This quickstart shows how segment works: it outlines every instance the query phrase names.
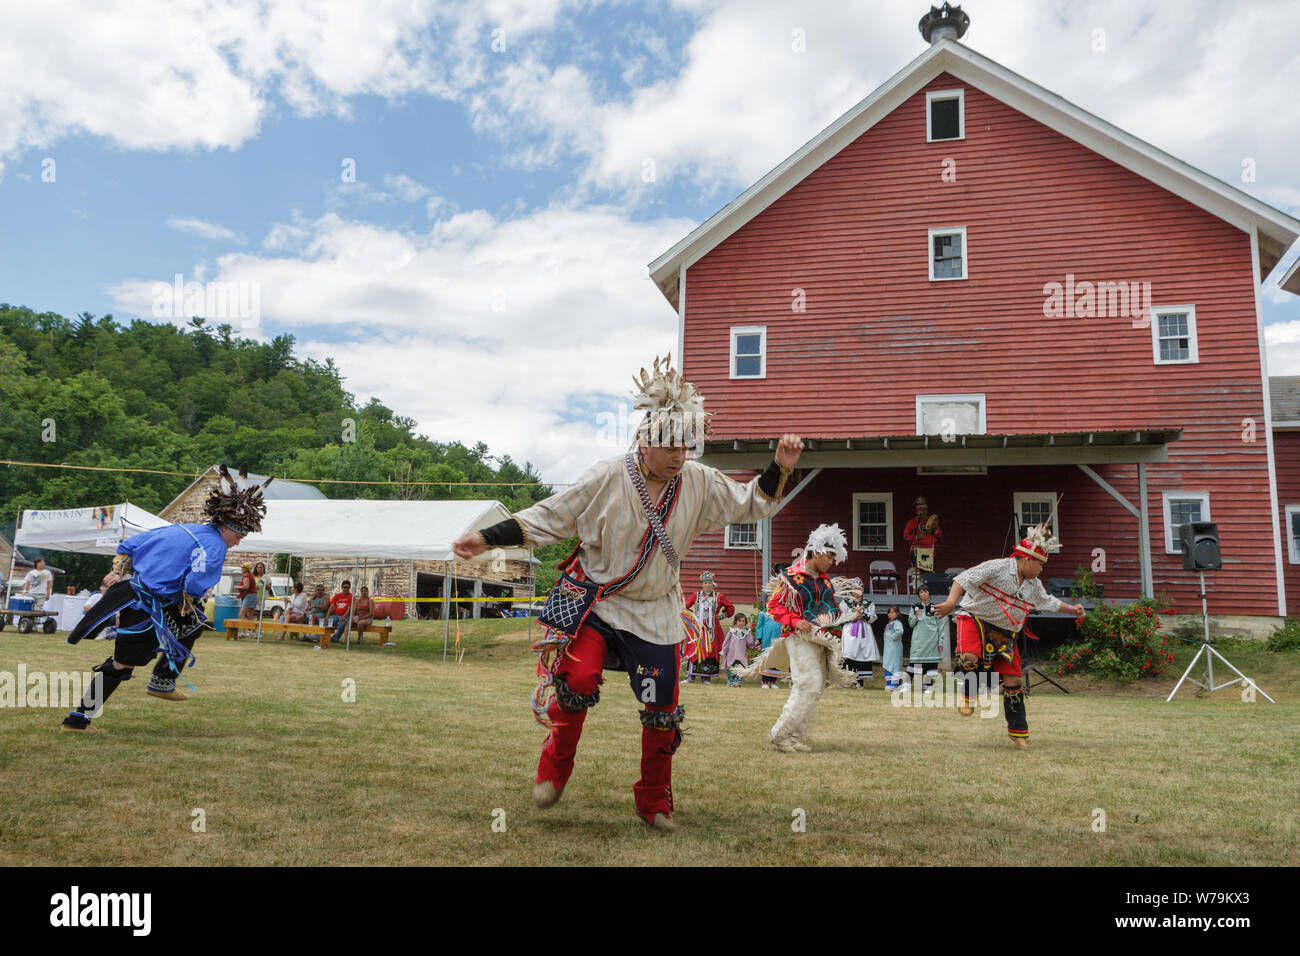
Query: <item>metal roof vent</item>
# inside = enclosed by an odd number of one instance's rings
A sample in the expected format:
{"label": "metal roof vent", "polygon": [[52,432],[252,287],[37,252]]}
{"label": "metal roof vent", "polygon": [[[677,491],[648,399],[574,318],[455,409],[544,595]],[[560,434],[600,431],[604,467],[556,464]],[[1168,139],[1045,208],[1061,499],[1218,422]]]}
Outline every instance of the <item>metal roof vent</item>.
{"label": "metal roof vent", "polygon": [[970,25],[970,17],[962,11],[960,5],[952,6],[945,0],[941,7],[932,6],[930,10],[919,22],[918,27],[924,39],[932,45],[946,39],[961,40]]}

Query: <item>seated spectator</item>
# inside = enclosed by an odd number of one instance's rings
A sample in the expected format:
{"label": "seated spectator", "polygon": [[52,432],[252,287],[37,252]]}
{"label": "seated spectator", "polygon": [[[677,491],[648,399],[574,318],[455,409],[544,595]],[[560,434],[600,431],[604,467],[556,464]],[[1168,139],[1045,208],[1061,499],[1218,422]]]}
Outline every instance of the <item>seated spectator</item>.
{"label": "seated spectator", "polygon": [[337,642],[343,640],[347,630],[354,597],[350,589],[350,581],[344,580],[341,586],[341,591],[333,595],[330,602],[330,615],[327,619],[326,624],[336,628],[332,639]]}
{"label": "seated spectator", "polygon": [[313,596],[308,603],[307,618],[306,623],[317,625],[324,624],[329,613],[330,602],[323,585],[317,585]]}
{"label": "seated spectator", "polygon": [[368,587],[362,586],[353,608],[353,626],[358,634],[358,641],[360,642],[365,627],[373,623],[375,605],[369,594]]}
{"label": "seated spectator", "polygon": [[295,582],[293,586],[293,592],[286,608],[285,623],[306,623],[306,617],[309,604],[309,598],[304,592],[301,582]]}

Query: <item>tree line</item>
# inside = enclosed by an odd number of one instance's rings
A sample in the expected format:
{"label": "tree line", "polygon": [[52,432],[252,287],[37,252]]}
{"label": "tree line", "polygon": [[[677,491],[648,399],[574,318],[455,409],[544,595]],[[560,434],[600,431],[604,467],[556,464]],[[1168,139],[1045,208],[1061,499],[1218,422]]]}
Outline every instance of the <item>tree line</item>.
{"label": "tree line", "polygon": [[[436,442],[416,432],[416,423],[373,398],[362,406],[347,389],[335,363],[294,356],[295,337],[281,334],[265,344],[240,337],[229,323],[213,326],[195,316],[185,328],[136,319],[126,324],[87,313],[71,318],[0,303],[0,458],[23,461],[180,472],[194,477],[216,462],[247,463],[251,472],[279,477],[400,482],[394,485],[318,485],[330,498],[499,499],[512,513],[550,495],[549,486],[479,487],[416,484],[420,482],[538,482],[532,464],[517,465],[509,456],[493,456],[485,443]],[[86,471],[0,466],[0,521],[10,539],[19,509],[82,507],[128,501],[157,513],[188,485],[192,478],[113,471]],[[69,571],[68,584],[88,587],[107,559],[58,552],[50,561]],[[563,546],[538,550],[538,558],[552,567]]]}

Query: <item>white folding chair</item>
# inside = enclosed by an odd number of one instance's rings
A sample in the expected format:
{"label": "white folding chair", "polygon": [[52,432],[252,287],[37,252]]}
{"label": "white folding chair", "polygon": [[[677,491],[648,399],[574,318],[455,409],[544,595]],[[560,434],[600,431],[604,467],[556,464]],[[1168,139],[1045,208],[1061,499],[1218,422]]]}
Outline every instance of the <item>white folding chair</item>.
{"label": "white folding chair", "polygon": [[871,561],[869,568],[869,574],[871,593],[876,594],[898,594],[898,577],[896,567],[892,561],[884,560]]}

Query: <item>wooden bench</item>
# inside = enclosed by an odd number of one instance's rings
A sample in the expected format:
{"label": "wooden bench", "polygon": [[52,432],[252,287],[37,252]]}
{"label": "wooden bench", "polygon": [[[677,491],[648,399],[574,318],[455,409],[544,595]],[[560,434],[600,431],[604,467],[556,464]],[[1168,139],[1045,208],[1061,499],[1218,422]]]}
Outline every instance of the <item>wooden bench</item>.
{"label": "wooden bench", "polygon": [[[379,625],[372,623],[364,627],[361,631],[376,633],[381,636],[380,645],[390,643],[391,632],[392,628],[389,626]],[[358,635],[358,642],[360,642],[361,638],[360,633]]]}
{"label": "wooden bench", "polygon": [[[317,637],[323,646],[328,646],[334,628],[318,625],[312,625],[293,623],[281,623],[273,621],[262,620],[262,633],[269,638],[272,633],[279,632],[279,639],[283,640],[285,632],[309,634]],[[224,623],[227,640],[238,640],[240,630],[251,630],[255,632],[259,623],[255,620],[228,618]]]}
{"label": "wooden bench", "polygon": [[[262,620],[262,633],[267,636],[278,631],[280,640],[284,640],[284,632],[309,634],[317,637],[321,647],[329,647],[333,638],[335,627],[292,623],[284,623]],[[251,630],[255,632],[258,624],[256,620],[230,618],[225,621],[226,640],[238,640],[240,630]],[[363,631],[381,635],[381,644],[389,643],[392,627],[380,625],[371,624],[364,627]]]}

